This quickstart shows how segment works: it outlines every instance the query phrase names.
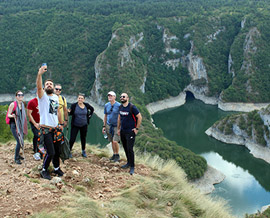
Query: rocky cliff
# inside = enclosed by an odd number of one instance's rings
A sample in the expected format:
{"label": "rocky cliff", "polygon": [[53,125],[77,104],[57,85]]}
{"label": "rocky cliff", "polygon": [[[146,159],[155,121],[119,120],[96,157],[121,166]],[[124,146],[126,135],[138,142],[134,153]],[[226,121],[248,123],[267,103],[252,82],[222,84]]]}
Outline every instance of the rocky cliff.
{"label": "rocky cliff", "polygon": [[267,108],[256,111],[257,110],[247,113],[243,113],[229,116],[217,122],[211,127],[206,131],[206,134],[226,143],[233,144],[242,145],[246,146],[255,157],[260,158],[270,163],[270,130],[269,126],[270,116],[270,105]]}

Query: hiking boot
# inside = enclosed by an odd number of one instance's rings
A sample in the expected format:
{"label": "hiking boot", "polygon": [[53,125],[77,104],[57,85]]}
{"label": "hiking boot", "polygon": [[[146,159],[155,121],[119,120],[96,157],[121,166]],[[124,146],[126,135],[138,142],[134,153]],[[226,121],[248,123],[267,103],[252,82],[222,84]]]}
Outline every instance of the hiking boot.
{"label": "hiking boot", "polygon": [[130,175],[133,175],[134,173],[134,167],[130,167]]}
{"label": "hiking boot", "polygon": [[51,180],[51,178],[50,174],[47,170],[43,171],[43,169],[40,173],[41,177],[44,179]]}
{"label": "hiking boot", "polygon": [[57,176],[61,177],[62,175],[63,177],[64,173],[60,168],[58,170],[54,170],[53,173],[56,174],[57,174]]}
{"label": "hiking boot", "polygon": [[120,155],[119,154],[115,154],[114,162],[119,162],[120,158]]}
{"label": "hiking boot", "polygon": [[115,154],[113,154],[113,155],[110,159],[112,162],[115,158]]}
{"label": "hiking boot", "polygon": [[20,154],[19,156],[19,160],[24,160],[24,159]]}
{"label": "hiking boot", "polygon": [[15,160],[15,163],[20,165],[21,164],[23,163],[20,161],[20,159],[17,160]]}
{"label": "hiking boot", "polygon": [[129,167],[130,166],[128,162],[127,164],[121,166],[122,169],[125,169]]}
{"label": "hiking boot", "polygon": [[85,150],[82,150],[82,155],[85,159],[87,156]]}

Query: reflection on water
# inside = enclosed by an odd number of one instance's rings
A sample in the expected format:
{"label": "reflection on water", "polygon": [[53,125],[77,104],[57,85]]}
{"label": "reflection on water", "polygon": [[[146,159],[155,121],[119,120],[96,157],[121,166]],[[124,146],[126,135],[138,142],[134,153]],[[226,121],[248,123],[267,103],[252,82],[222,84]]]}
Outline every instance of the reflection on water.
{"label": "reflection on water", "polygon": [[166,137],[191,150],[195,153],[204,156],[208,163],[225,174],[227,178],[220,184],[216,185],[216,189],[212,195],[221,197],[227,200],[234,214],[242,216],[246,213],[254,213],[263,206],[270,203],[270,165],[262,160],[254,158],[244,146],[240,146],[222,143],[206,135],[204,132],[218,120],[232,113],[219,110],[217,106],[207,105],[200,101],[193,99],[189,99],[186,104],[180,107],[163,111],[155,114],[153,117],[155,125],[163,130]]}

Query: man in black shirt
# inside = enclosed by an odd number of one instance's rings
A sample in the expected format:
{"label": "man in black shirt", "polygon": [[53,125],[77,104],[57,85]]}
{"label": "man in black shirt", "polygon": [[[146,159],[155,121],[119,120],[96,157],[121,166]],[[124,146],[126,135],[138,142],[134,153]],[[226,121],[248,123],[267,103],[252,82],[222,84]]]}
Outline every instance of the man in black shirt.
{"label": "man in black shirt", "polygon": [[127,164],[123,165],[122,168],[126,168],[130,167],[130,174],[132,175],[134,172],[134,166],[135,168],[134,159],[134,153],[133,149],[135,141],[135,137],[137,134],[139,130],[140,124],[141,126],[142,117],[139,111],[136,106],[130,103],[129,102],[129,98],[127,94],[126,93],[122,93],[120,97],[120,100],[122,104],[119,109],[118,124],[117,128],[118,132],[118,135],[120,135],[122,143],[127,159]]}

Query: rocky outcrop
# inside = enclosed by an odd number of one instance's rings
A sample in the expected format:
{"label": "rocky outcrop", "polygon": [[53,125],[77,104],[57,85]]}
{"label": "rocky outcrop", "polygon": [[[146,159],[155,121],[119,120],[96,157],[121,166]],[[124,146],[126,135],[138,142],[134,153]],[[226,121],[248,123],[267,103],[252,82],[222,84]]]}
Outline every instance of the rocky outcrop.
{"label": "rocky outcrop", "polygon": [[217,129],[213,127],[208,128],[205,133],[209,136],[210,136],[216,139],[225,143],[232,144],[242,145],[246,146],[254,157],[262,159],[269,163],[270,163],[270,148],[268,147],[264,147],[260,145],[259,145],[253,141],[244,137],[245,136],[233,134],[234,135],[226,135]]}
{"label": "rocky outcrop", "polygon": [[192,184],[196,187],[204,194],[208,194],[214,191],[215,189],[214,184],[216,184],[220,183],[225,179],[225,175],[219,171],[209,165],[208,165],[207,169],[203,176],[201,178],[191,182],[191,184]]}

